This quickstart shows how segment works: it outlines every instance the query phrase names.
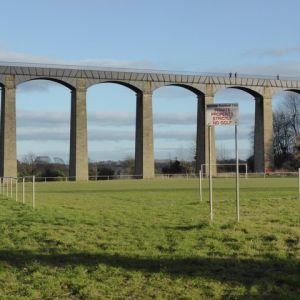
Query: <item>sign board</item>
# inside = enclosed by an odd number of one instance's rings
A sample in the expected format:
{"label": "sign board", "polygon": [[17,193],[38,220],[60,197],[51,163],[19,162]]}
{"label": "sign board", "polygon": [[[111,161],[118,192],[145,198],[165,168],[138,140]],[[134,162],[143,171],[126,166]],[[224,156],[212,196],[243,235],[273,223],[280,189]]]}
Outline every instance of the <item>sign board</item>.
{"label": "sign board", "polygon": [[208,126],[223,125],[237,125],[239,122],[239,113],[238,104],[236,103],[232,103],[226,104],[228,103],[224,104],[210,104],[206,105],[206,123]]}

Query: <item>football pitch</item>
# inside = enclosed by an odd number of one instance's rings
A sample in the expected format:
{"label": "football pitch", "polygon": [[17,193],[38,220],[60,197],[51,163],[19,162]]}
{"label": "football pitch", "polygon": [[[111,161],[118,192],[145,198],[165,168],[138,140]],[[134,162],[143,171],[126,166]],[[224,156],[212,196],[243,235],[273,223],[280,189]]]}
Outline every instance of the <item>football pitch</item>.
{"label": "football pitch", "polygon": [[209,223],[208,181],[203,181],[203,202],[199,200],[199,179],[114,180],[83,183],[68,182],[36,183],[36,210],[31,209],[30,183],[26,185],[27,192],[25,205],[10,198],[0,196],[0,299],[191,299],[300,299],[300,201],[298,197],[298,178],[258,178],[240,179],[240,223],[236,224],[235,197],[235,178],[222,179],[214,179],[214,192],[213,201],[214,223]]}

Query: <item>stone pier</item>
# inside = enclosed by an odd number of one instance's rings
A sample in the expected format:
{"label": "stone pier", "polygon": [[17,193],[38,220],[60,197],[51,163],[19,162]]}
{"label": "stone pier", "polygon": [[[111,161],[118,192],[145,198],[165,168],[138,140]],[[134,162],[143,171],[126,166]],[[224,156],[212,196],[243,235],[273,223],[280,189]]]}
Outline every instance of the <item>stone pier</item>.
{"label": "stone pier", "polygon": [[[208,175],[209,155],[209,131],[206,125],[206,118],[205,114],[206,110],[206,104],[212,104],[214,101],[213,85],[207,84],[206,87],[206,94],[200,94],[197,96],[198,100],[197,119],[197,127],[196,150],[196,171],[198,174],[201,169],[201,165],[205,164],[202,171]],[[215,139],[215,130],[213,126],[211,129],[211,152],[212,174],[216,174],[216,162]]]}
{"label": "stone pier", "polygon": [[88,161],[87,138],[87,122],[86,99],[86,81],[83,79],[78,79],[76,84],[76,88],[71,91],[71,104],[70,137],[70,157],[69,174],[72,180],[84,181],[88,180]]}
{"label": "stone pier", "polygon": [[254,145],[254,172],[264,172],[273,166],[273,161],[272,149],[273,145],[273,125],[272,102],[272,96],[269,87],[264,88],[263,96],[257,96],[255,99],[255,122]]}
{"label": "stone pier", "polygon": [[17,177],[17,170],[16,147],[16,89],[15,76],[11,75],[5,76],[5,85],[2,89],[1,110],[1,135],[0,158],[0,171],[1,177]]}
{"label": "stone pier", "polygon": [[154,178],[154,161],[153,138],[153,124],[152,103],[152,99],[151,82],[145,84],[144,90],[140,93],[137,93],[136,102],[136,130],[135,163],[135,174],[141,178]]}

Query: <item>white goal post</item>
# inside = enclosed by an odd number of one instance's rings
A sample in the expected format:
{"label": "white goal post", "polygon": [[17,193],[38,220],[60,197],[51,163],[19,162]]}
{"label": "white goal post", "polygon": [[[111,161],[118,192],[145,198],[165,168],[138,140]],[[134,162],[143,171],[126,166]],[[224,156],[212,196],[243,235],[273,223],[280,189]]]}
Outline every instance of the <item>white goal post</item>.
{"label": "white goal post", "polygon": [[[208,174],[209,165],[207,164],[201,164],[201,173],[204,177],[207,174]],[[247,163],[239,163],[240,168],[241,167],[245,167],[243,168],[244,170],[245,178],[248,178],[248,167]],[[211,166],[215,166],[217,168],[219,166],[231,166],[235,167],[237,165],[234,163],[223,163],[225,164],[219,163],[221,164],[211,164]],[[233,171],[227,172],[218,172],[217,170],[217,173],[222,173],[229,174],[234,173],[235,175],[235,168]],[[238,173],[243,174],[243,172],[240,172]],[[207,173],[206,172],[207,169]],[[207,165],[207,168],[206,167]]]}

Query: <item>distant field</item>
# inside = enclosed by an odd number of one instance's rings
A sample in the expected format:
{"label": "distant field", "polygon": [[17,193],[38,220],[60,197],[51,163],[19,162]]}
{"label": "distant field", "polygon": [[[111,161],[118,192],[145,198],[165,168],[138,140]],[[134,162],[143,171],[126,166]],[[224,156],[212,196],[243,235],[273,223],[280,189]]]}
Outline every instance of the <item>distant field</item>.
{"label": "distant field", "polygon": [[209,224],[209,208],[206,180],[204,184],[204,202],[199,202],[198,179],[131,180],[125,181],[118,180],[83,183],[37,183],[36,210],[31,210],[29,194],[25,206],[5,197],[0,198],[0,299],[192,299],[300,299],[300,203],[296,178],[273,178],[269,179],[242,179],[240,192],[241,224],[235,224],[235,200],[234,179],[214,179],[214,224]]}

